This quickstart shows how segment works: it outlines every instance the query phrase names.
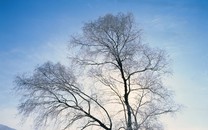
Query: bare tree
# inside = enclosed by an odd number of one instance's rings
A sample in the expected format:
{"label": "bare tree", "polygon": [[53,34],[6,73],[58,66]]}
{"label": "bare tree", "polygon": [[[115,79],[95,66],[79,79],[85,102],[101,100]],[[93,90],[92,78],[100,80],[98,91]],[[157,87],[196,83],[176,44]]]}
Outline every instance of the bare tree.
{"label": "bare tree", "polygon": [[173,113],[177,111],[178,107],[172,99],[172,92],[165,87],[162,82],[162,78],[169,73],[169,68],[167,56],[164,50],[152,48],[145,44],[141,43],[141,30],[137,28],[132,14],[126,14],[120,13],[116,15],[108,14],[94,21],[84,24],[83,33],[79,36],[72,37],[70,44],[70,51],[74,50],[74,54],[68,57],[71,63],[70,67],[65,67],[59,63],[55,64],[48,62],[37,68],[31,76],[18,76],[15,81],[17,85],[16,89],[23,94],[19,109],[21,114],[28,116],[33,113],[37,114],[36,122],[36,126],[40,126],[47,123],[49,119],[55,120],[61,129],[66,129],[76,127],[81,130],[89,128],[94,129],[117,130],[162,130],[163,128],[159,120],[159,116],[169,113]]}

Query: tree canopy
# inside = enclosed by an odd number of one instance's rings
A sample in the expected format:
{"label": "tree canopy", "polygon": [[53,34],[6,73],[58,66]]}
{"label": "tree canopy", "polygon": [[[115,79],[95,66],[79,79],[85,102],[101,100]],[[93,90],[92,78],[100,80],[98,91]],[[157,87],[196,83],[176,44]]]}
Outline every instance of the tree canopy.
{"label": "tree canopy", "polygon": [[18,75],[15,81],[17,90],[22,94],[22,99],[18,108],[21,114],[28,116],[32,114],[36,115],[35,123],[37,127],[48,124],[50,121],[54,121],[58,124],[60,129],[68,129],[72,128],[85,129],[126,130],[163,130],[159,117],[165,114],[177,112],[179,106],[173,102],[172,91],[167,88],[163,83],[163,77],[170,73],[169,59],[165,51],[157,48],[152,48],[147,44],[142,43],[141,36],[141,29],[139,29],[131,13],[126,14],[122,13],[118,13],[117,15],[107,14],[93,21],[85,23],[82,29],[82,34],[76,36],[72,36],[69,46],[70,57],[68,57],[69,61],[69,65],[65,66],[59,63],[47,62],[35,69],[32,75]]}

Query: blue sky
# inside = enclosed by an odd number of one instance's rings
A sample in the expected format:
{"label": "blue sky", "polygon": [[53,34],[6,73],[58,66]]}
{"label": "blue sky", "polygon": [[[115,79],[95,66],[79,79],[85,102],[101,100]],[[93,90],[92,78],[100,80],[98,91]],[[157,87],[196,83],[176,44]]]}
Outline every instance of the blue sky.
{"label": "blue sky", "polygon": [[38,65],[48,60],[59,61],[64,64],[67,64],[66,56],[68,52],[66,47],[71,35],[81,32],[81,28],[84,22],[88,22],[108,13],[128,12],[132,12],[139,27],[143,29],[143,41],[153,46],[166,49],[173,61],[171,65],[173,70],[173,75],[165,80],[166,85],[175,91],[175,98],[177,102],[184,105],[184,109],[173,118],[167,117],[163,118],[167,130],[207,130],[208,126],[208,100],[208,50],[208,42],[207,38],[208,32],[208,1],[204,0],[115,0],[0,0],[0,89],[0,124],[8,125],[19,130],[27,130],[31,129],[31,122],[30,120],[23,125],[19,125],[19,116],[16,115],[17,112],[16,107],[18,103],[18,96],[11,90],[13,86],[13,82],[15,75],[25,72],[30,72]]}

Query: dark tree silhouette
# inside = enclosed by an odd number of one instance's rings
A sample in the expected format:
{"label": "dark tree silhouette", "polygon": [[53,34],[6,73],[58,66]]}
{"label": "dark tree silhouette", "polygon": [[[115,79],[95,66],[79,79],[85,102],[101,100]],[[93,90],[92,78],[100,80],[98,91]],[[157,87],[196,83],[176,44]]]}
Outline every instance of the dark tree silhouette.
{"label": "dark tree silhouette", "polygon": [[32,75],[26,75],[18,76],[15,81],[17,85],[15,89],[23,94],[19,109],[20,113],[26,116],[33,114],[36,115],[36,126],[46,125],[50,120],[54,121],[63,129],[77,128],[82,130],[87,128],[91,129],[120,130],[162,130],[163,128],[159,120],[159,116],[169,113],[173,113],[177,111],[178,107],[172,99],[172,93],[162,84],[162,78],[169,73],[169,68],[167,56],[164,50],[152,48],[141,42],[141,31],[136,25],[132,14],[126,14],[120,13],[116,15],[108,14],[93,21],[84,24],[83,30],[83,34],[71,37],[70,45],[69,68],[59,63],[55,64],[48,62],[35,69]]}

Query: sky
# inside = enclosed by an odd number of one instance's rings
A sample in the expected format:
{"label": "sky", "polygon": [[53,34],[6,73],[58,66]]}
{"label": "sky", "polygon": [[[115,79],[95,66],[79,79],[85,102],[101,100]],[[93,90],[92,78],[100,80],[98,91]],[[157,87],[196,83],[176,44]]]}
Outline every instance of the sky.
{"label": "sky", "polygon": [[173,116],[166,116],[162,119],[166,130],[208,130],[208,100],[208,42],[207,38],[208,34],[208,1],[204,0],[114,0],[0,0],[0,123],[19,130],[32,130],[32,119],[22,124],[16,108],[19,102],[19,96],[11,89],[15,86],[13,82],[16,75],[26,72],[30,73],[37,66],[49,60],[52,61],[67,64],[66,58],[68,53],[67,46],[71,35],[80,33],[84,23],[95,19],[108,13],[116,14],[120,12],[126,13],[131,12],[134,16],[139,28],[143,29],[142,40],[146,43],[154,47],[158,47],[166,50],[172,60],[171,65],[173,72],[172,76],[166,77],[165,84],[175,92],[175,98],[176,102],[183,105],[182,111]]}

